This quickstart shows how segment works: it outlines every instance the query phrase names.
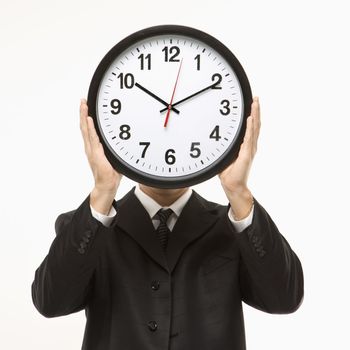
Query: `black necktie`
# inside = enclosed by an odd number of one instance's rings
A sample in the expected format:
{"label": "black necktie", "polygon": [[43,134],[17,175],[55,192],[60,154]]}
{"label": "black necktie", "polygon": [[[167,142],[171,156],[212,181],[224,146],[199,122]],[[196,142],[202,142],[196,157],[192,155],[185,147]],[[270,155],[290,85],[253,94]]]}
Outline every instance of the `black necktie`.
{"label": "black necktie", "polygon": [[156,216],[160,221],[160,223],[156,231],[158,237],[160,241],[162,247],[165,252],[167,246],[168,238],[170,231],[167,225],[167,221],[170,216],[173,212],[170,208],[165,210],[161,209],[157,212]]}

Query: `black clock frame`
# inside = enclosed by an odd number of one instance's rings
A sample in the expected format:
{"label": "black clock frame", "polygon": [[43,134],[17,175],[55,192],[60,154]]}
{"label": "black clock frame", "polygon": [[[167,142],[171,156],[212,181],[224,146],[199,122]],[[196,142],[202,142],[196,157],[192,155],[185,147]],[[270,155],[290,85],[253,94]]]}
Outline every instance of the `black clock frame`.
{"label": "black clock frame", "polygon": [[[104,149],[105,154],[110,163],[118,172],[135,181],[149,186],[161,188],[181,188],[197,184],[206,180],[218,174],[223,170],[237,158],[242,141],[244,137],[246,126],[246,119],[250,114],[252,99],[252,95],[250,85],[246,73],[238,60],[228,48],[218,40],[205,32],[187,26],[171,25],[160,25],[141,30],[134,33],[125,38],[117,44],[107,53],[99,64],[94,74],[89,87],[88,98],[89,115],[93,118],[96,130]],[[189,37],[201,41],[216,50],[220,55],[224,57],[235,73],[240,84],[243,98],[243,117],[235,138],[228,149],[219,158],[206,168],[191,174],[173,177],[164,177],[152,175],[142,172],[127,163],[116,155],[109,145],[99,127],[96,110],[97,106],[97,97],[101,81],[105,73],[117,56],[130,47],[140,41],[159,35],[180,35]]]}

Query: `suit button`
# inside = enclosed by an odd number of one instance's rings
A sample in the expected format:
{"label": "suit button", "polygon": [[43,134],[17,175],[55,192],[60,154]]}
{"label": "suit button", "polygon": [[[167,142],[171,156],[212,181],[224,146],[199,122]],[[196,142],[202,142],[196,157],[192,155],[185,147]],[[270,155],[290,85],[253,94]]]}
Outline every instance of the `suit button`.
{"label": "suit button", "polygon": [[80,247],[84,249],[85,247],[86,249],[87,243],[86,242],[80,242]]}
{"label": "suit button", "polygon": [[157,327],[157,323],[154,321],[149,321],[148,324],[148,328],[152,331],[156,331]]}
{"label": "suit button", "polygon": [[91,240],[89,238],[84,236],[82,239],[85,243],[87,243]]}
{"label": "suit button", "polygon": [[160,283],[159,281],[152,281],[151,286],[152,290],[156,291],[157,290],[159,289]]}
{"label": "suit button", "polygon": [[251,240],[254,244],[255,243],[258,241],[258,237],[254,235],[254,237],[253,235]]}
{"label": "suit button", "polygon": [[259,252],[259,255],[261,258],[265,256],[264,255],[266,254],[266,251],[262,250]]}
{"label": "suit button", "polygon": [[85,249],[83,248],[79,248],[78,251],[80,254],[84,254],[85,253]]}

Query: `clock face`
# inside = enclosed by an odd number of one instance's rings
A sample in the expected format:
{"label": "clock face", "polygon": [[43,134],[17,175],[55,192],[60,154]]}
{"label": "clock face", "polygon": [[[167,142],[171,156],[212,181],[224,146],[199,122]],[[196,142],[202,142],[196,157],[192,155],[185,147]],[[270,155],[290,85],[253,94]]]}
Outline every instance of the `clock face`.
{"label": "clock face", "polygon": [[157,187],[170,188],[186,186],[200,182],[216,174],[231,162],[237,154],[245,129],[245,121],[248,114],[251,100],[251,94],[248,81],[241,66],[231,52],[213,37],[191,28],[176,26],[158,26],[134,34],[115,46],[103,59],[96,71],[89,90],[89,111],[93,118],[107,157],[116,170],[139,182]]}

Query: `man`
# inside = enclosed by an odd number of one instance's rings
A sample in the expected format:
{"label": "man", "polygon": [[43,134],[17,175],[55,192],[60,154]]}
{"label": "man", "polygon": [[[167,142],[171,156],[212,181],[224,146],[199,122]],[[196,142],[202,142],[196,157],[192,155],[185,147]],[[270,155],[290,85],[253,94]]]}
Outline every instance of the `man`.
{"label": "man", "polygon": [[32,289],[33,302],[40,313],[47,317],[62,316],[85,309],[87,320],[82,348],[88,350],[120,349],[124,350],[155,349],[188,350],[245,349],[245,337],[241,300],[256,308],[271,313],[292,313],[299,307],[303,298],[303,275],[301,263],[268,214],[252,195],[247,186],[248,176],[256,150],[260,127],[260,111],[258,98],[254,98],[243,142],[237,159],[218,176],[229,201],[228,207],[207,201],[189,188],[173,189],[157,189],[140,184],[120,200],[114,201],[122,177],[108,162],[88,111],[86,101],[82,100],[80,110],[80,124],[86,153],[95,181],[95,187],[77,210],[62,214],[55,220],[56,236],[45,259],[36,271]]}

